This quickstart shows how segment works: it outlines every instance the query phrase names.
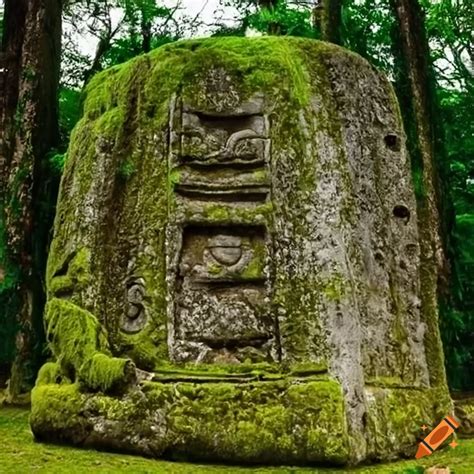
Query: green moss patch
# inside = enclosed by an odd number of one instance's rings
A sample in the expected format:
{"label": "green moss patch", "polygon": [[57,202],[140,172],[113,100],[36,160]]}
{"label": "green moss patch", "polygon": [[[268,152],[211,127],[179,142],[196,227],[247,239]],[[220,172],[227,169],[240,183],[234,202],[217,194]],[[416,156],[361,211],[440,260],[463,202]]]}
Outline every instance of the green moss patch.
{"label": "green moss patch", "polygon": [[451,401],[444,390],[433,389],[388,388],[372,387],[366,391],[369,405],[367,416],[368,459],[385,460],[395,459],[400,452],[414,457],[421,434],[420,427],[425,425],[434,427],[445,415],[451,412]]}
{"label": "green moss patch", "polygon": [[190,383],[166,384],[149,382],[143,388],[143,394],[132,392],[122,400],[102,395],[81,394],[77,385],[41,385],[34,389],[31,422],[35,435],[41,439],[63,440],[78,444],[97,444],[110,449],[118,449],[152,455],[164,455],[179,459],[185,456],[190,459],[215,460],[248,463],[318,463],[344,464],[348,459],[348,443],[342,394],[339,384],[331,380],[315,382],[298,383],[287,381],[241,384],[219,383],[194,384]]}
{"label": "green moss patch", "polygon": [[[77,443],[82,442],[86,435],[86,422],[80,414],[83,406],[84,397],[80,395],[77,385],[65,384],[63,385],[43,385],[37,386],[33,389],[31,394],[32,408],[30,419],[30,423],[34,430],[35,434],[39,440],[50,438],[50,433],[60,433],[63,428],[67,425],[73,436],[72,442]],[[61,440],[61,435],[54,438],[59,441]]]}
{"label": "green moss patch", "polygon": [[[60,365],[63,373],[73,380],[80,380],[88,389],[106,392],[120,384],[127,383],[133,379],[133,366],[129,360],[110,357],[108,346],[102,327],[95,316],[74,304],[58,298],[48,301],[45,319],[47,327],[47,336],[50,346]],[[49,365],[41,371],[40,383],[43,378],[50,379],[51,366]]]}
{"label": "green moss patch", "polygon": [[71,294],[74,290],[78,291],[84,288],[91,283],[90,266],[90,252],[85,248],[81,248],[77,253],[70,256],[63,261],[56,262],[51,257],[48,264],[47,280],[48,282],[48,290],[50,295],[57,296],[67,294]]}
{"label": "green moss patch", "polygon": [[155,384],[147,385],[145,392],[149,398],[171,406],[168,417],[171,430],[179,434],[173,444],[171,449],[175,456],[188,456],[196,458],[228,460],[234,462],[260,462],[273,464],[277,462],[326,462],[337,464],[345,463],[348,457],[344,407],[340,386],[332,381],[295,384],[287,381],[252,384],[181,384],[172,390],[170,386]]}
{"label": "green moss patch", "polygon": [[455,407],[455,414],[460,423],[459,433],[463,436],[474,437],[474,397],[469,398],[459,399],[454,401]]}

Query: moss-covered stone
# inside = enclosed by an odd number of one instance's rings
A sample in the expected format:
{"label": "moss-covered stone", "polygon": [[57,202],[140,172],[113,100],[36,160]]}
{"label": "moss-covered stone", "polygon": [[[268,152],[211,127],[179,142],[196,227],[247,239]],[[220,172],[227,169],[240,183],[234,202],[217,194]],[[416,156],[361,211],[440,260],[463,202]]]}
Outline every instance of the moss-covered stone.
{"label": "moss-covered stone", "polygon": [[414,456],[422,433],[421,426],[425,425],[434,427],[452,410],[451,401],[445,392],[436,389],[426,390],[414,389],[407,387],[392,388],[386,387],[371,387],[367,389],[368,409],[366,418],[368,435],[368,458],[373,460],[384,461],[396,459],[401,455],[408,456]]}
{"label": "moss-covered stone", "polygon": [[[334,45],[304,39],[267,37],[263,38],[222,38],[177,42],[96,75],[87,86],[83,117],[73,133],[64,173],[48,267],[47,333],[54,360],[42,369],[33,398],[32,428],[38,437],[160,456],[215,459],[234,462],[343,463],[411,454],[421,421],[432,422],[449,406],[437,326],[436,310],[422,294],[436,292],[435,285],[421,281],[428,270],[421,262],[415,198],[398,104],[389,81],[361,58]],[[387,147],[387,136],[395,136],[400,147]],[[410,218],[401,218],[394,210],[405,206]],[[61,394],[71,399],[70,407],[60,407]]]}
{"label": "moss-covered stone", "polygon": [[[30,423],[38,440],[43,440],[54,439],[57,441],[67,441],[77,444],[82,442],[86,436],[87,422],[81,415],[83,404],[85,397],[80,394],[77,386],[69,384],[60,385],[54,384],[49,384],[45,385],[37,385],[33,390],[31,396],[32,409],[30,416]],[[65,427],[67,427],[68,434],[66,434]]]}
{"label": "moss-covered stone", "polygon": [[55,262],[53,258],[49,260],[47,277],[48,281],[48,292],[53,296],[60,296],[66,294],[72,295],[75,289],[77,291],[85,288],[89,284],[91,284],[90,263],[90,253],[86,248],[82,248],[74,255],[70,256],[64,261]]}
{"label": "moss-covered stone", "polygon": [[460,423],[459,433],[463,436],[470,437],[474,437],[474,398],[468,398],[458,399],[454,401],[455,410],[455,414]]}
{"label": "moss-covered stone", "polygon": [[88,358],[83,364],[80,369],[79,376],[79,381],[84,384],[86,390],[99,391],[106,393],[116,388],[123,388],[123,385],[135,381],[134,365],[130,360],[119,358],[113,358],[102,353],[95,353],[92,357]]}
{"label": "moss-covered stone", "polygon": [[46,362],[41,368],[39,372],[37,377],[36,384],[38,386],[52,384],[60,384],[64,377],[61,371],[61,368],[59,364],[55,362]]}
{"label": "moss-covered stone", "polygon": [[[342,394],[339,384],[333,381],[298,383],[287,381],[249,384],[232,384],[228,383],[200,384],[181,383],[173,385],[147,382],[140,397],[133,393],[121,400],[101,395],[82,395],[76,386],[41,385],[35,388],[33,395],[34,409],[31,416],[32,431],[41,438],[46,428],[54,440],[78,442],[84,445],[94,444],[99,435],[103,447],[153,455],[168,453],[174,458],[228,461],[246,463],[263,462],[274,464],[283,462],[302,463],[329,462],[333,464],[344,464],[348,459],[348,439]],[[67,398],[63,404],[61,397]]]}
{"label": "moss-covered stone", "polygon": [[[77,380],[84,384],[86,389],[99,390],[106,392],[120,385],[125,385],[134,380],[133,364],[130,360],[111,357],[109,347],[101,326],[95,316],[72,303],[61,299],[52,299],[47,303],[45,319],[47,326],[47,336],[50,346],[60,365],[63,373],[73,380]],[[51,377],[52,365],[47,365],[40,373],[39,382]]]}

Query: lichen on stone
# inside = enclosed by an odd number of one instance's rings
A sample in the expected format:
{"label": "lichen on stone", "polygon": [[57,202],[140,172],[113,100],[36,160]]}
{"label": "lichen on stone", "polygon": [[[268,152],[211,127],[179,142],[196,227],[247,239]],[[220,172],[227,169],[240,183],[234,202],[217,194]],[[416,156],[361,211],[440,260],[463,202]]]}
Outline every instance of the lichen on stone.
{"label": "lichen on stone", "polygon": [[[443,371],[433,366],[443,358],[435,320],[436,308],[420,305],[420,295],[435,291],[435,287],[420,287],[426,269],[420,261],[416,203],[398,104],[389,81],[361,58],[334,45],[304,39],[267,37],[263,38],[218,38],[177,42],[96,75],[87,86],[83,117],[73,133],[63,176],[47,276],[48,298],[45,320],[53,360],[42,369],[33,396],[32,427],[37,437],[125,450],[150,455],[249,463],[345,463],[411,454],[420,420],[432,420],[450,406]],[[408,209],[409,220],[393,214],[397,206]],[[388,147],[386,137],[395,137],[396,147]]]}

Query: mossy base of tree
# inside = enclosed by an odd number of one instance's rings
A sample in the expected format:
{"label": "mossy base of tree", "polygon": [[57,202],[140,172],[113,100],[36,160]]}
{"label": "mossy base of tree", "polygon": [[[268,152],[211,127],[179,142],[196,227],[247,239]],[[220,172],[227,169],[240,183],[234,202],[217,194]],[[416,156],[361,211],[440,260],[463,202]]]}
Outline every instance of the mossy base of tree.
{"label": "mossy base of tree", "polygon": [[[325,378],[310,377],[306,380],[288,377],[281,380],[250,383],[192,383],[188,382],[168,383],[146,382],[118,398],[100,393],[82,393],[78,384],[39,383],[32,393],[31,426],[37,440],[64,443],[176,460],[206,461],[245,464],[349,465],[354,461],[350,451],[357,440],[352,439],[346,424],[346,416],[341,386],[335,381]],[[444,404],[433,390],[413,390],[382,387],[373,387],[367,391],[369,395],[367,459],[380,461],[414,456],[421,435],[420,426],[426,424],[435,426],[438,420],[432,418],[438,405],[440,420],[444,415]]]}
{"label": "mossy base of tree", "polygon": [[0,389],[0,406],[6,405],[19,407],[23,406],[26,407],[30,405],[31,401],[30,397],[30,393],[22,394],[16,396],[12,396],[8,389]]}

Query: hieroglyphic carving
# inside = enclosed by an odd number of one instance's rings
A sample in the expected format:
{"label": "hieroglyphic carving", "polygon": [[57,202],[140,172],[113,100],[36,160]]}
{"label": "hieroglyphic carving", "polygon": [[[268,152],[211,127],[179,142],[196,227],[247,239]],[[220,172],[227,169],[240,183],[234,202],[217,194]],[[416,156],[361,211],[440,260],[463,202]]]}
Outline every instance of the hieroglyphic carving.
{"label": "hieroglyphic carving", "polygon": [[[264,229],[226,228],[217,228],[213,229],[192,227],[185,230],[182,252],[179,269],[178,290],[176,297],[176,334],[179,339],[197,343],[203,343],[218,352],[231,348],[237,353],[247,346],[258,347],[264,345],[273,337],[271,320],[265,299],[266,292],[264,267],[266,262],[264,235]],[[206,356],[211,351],[205,350]]]}
{"label": "hieroglyphic carving", "polygon": [[126,311],[121,320],[121,329],[127,333],[135,333],[140,331],[145,326],[147,319],[144,303],[145,297],[145,283],[143,279],[139,278],[131,281],[127,284],[126,295]]}
{"label": "hieroglyphic carving", "polygon": [[215,217],[210,221],[206,213],[206,206],[223,209],[222,216],[228,215],[226,209],[252,210],[268,200],[270,189],[269,179],[270,147],[268,118],[254,105],[245,105],[238,110],[216,115],[194,110],[176,100],[172,115],[170,173],[179,173],[180,178],[174,187],[177,205],[169,230],[168,241],[168,257],[170,289],[169,299],[170,335],[170,353],[175,361],[190,361],[211,362],[219,361],[238,362],[249,358],[253,360],[275,360],[276,332],[270,309],[271,282],[269,278],[270,250],[267,224]]}
{"label": "hieroglyphic carving", "polygon": [[267,127],[265,118],[261,116],[215,117],[189,112],[185,112],[183,116],[182,153],[183,160],[209,164],[216,163],[248,162],[257,163],[264,163],[267,141],[265,137]]}
{"label": "hieroglyphic carving", "polygon": [[[190,236],[185,239],[180,266],[180,276],[191,276],[195,281],[203,282],[210,281],[233,281],[237,279],[251,279],[246,272],[252,262],[255,268],[263,268],[263,257],[264,242],[259,238],[258,242],[248,236],[229,233],[225,234],[207,235],[205,229],[199,230],[193,229]],[[263,275],[258,275],[258,271],[255,271],[254,279],[264,279]],[[233,232],[230,228],[227,232]]]}

